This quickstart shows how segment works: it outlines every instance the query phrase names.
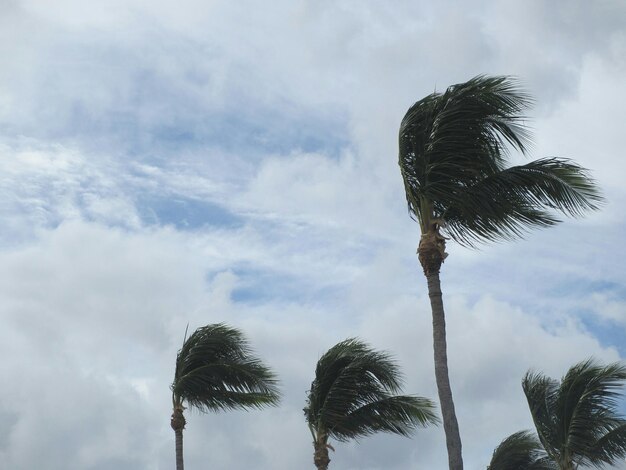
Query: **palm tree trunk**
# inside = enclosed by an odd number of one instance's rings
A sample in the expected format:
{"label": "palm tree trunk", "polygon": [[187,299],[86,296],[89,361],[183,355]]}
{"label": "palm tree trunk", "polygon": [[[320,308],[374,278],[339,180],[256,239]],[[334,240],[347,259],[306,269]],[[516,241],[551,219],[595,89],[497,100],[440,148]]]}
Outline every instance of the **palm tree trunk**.
{"label": "palm tree trunk", "polygon": [[183,436],[182,429],[180,429],[175,431],[175,440],[176,462],[176,470],[184,470],[183,449]]}
{"label": "palm tree trunk", "polygon": [[558,462],[559,469],[564,470],[576,470],[578,467],[578,465],[575,465],[572,458],[568,455],[569,456],[562,457],[560,462]]}
{"label": "palm tree trunk", "polygon": [[320,442],[317,439],[314,443],[314,463],[318,470],[327,470],[330,462],[329,454],[328,450],[328,446],[325,441]]}
{"label": "palm tree trunk", "polygon": [[183,451],[183,430],[185,426],[186,422],[183,413],[182,408],[176,407],[173,412],[171,419],[171,426],[175,433],[175,441],[176,463],[176,470],[184,470]]}
{"label": "palm tree trunk", "polygon": [[426,276],[433,320],[433,344],[436,381],[442,414],[448,454],[449,470],[463,470],[462,447],[448,373],[445,317],[438,269],[436,272],[429,272]]}

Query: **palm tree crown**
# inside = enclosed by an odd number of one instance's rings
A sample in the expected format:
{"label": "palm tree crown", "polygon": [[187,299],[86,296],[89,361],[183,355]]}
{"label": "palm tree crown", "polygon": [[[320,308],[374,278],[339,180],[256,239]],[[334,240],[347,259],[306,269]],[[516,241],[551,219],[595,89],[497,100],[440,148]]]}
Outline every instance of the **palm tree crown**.
{"label": "palm tree crown", "polygon": [[547,455],[541,444],[535,435],[528,431],[521,431],[513,434],[501,442],[494,452],[490,463],[486,470],[556,470],[557,468]]}
{"label": "palm tree crown", "polygon": [[528,372],[524,378],[522,383],[540,441],[550,457],[561,469],[568,470],[583,466],[594,466],[600,468],[606,464],[612,464],[626,457],[626,417],[620,415],[618,411],[621,388],[626,381],[626,366],[616,363],[605,366],[598,365],[591,359],[572,366],[560,382],[537,373]]}
{"label": "palm tree crown", "polygon": [[220,323],[198,328],[184,343],[177,355],[174,381],[171,386],[174,405],[181,405],[185,402],[203,412],[239,408],[260,407],[277,404],[279,396],[275,374],[253,355],[247,341],[239,330]]}
{"label": "palm tree crown", "polygon": [[409,210],[419,222],[423,233],[428,233],[434,224],[453,240],[470,246],[477,242],[513,238],[522,235],[526,227],[554,225],[558,220],[547,209],[554,209],[575,217],[595,208],[602,198],[584,169],[569,160],[556,158],[544,158],[522,166],[505,167],[509,146],[526,154],[529,135],[524,123],[523,111],[533,102],[510,77],[494,77],[478,76],[464,83],[449,87],[444,93],[434,93],[415,103],[408,111],[402,121],[399,134],[399,159]]}
{"label": "palm tree crown", "polygon": [[417,426],[423,426],[438,422],[433,403],[427,399],[415,396],[398,396],[401,386],[401,377],[398,367],[386,353],[374,351],[364,343],[356,339],[348,339],[334,346],[320,358],[317,364],[315,378],[311,385],[305,409],[305,417],[313,436],[316,449],[316,465],[320,468],[326,468],[329,461],[327,457],[328,437],[343,441],[369,435],[380,431],[394,433],[406,436],[411,434]]}

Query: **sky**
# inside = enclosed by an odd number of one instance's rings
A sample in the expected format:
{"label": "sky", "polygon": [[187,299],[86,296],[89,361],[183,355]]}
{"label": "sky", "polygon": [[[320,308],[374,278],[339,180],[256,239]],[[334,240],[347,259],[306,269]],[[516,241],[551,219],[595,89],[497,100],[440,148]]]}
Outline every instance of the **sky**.
{"label": "sky", "polygon": [[[450,373],[468,470],[485,468],[497,443],[514,432],[533,427],[520,383],[529,368],[560,379],[572,364],[592,356],[604,363],[626,359],[626,229],[623,138],[626,109],[626,3],[619,1],[430,1],[282,0],[267,2],[208,0],[108,0],[0,0],[0,319],[0,462],[12,470],[157,470],[174,468],[174,436],[169,424],[175,358],[186,330],[221,321],[243,330],[258,355],[278,373],[283,399],[278,409],[203,415],[188,409],[184,443],[186,468],[277,470],[313,468],[311,439],[302,411],[318,358],[335,343],[354,336],[394,355],[405,375],[405,392],[435,399],[430,312],[425,281],[415,254],[420,230],[408,215],[397,159],[397,131],[407,107],[426,95],[481,74],[514,76],[537,99],[527,118],[535,139],[529,157],[566,156],[589,168],[608,200],[600,212],[528,235],[524,240],[466,249],[450,243],[441,274],[447,318]],[[443,428],[420,429],[411,439],[381,434],[353,443],[333,443],[331,468],[350,470],[414,470],[447,468]]]}

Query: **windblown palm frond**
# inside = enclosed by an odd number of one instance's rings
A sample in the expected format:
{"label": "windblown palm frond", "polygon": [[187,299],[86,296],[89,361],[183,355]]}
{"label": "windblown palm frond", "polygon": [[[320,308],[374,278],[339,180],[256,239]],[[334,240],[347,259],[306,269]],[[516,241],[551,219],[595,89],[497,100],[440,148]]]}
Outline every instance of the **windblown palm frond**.
{"label": "windblown palm frond", "polygon": [[590,359],[573,366],[560,382],[536,373],[527,373],[522,384],[539,437],[545,449],[552,459],[559,464],[559,468],[569,468],[573,465],[601,467],[606,464],[613,464],[619,459],[626,458],[626,417],[619,415],[619,403],[623,396],[619,391],[626,382],[626,366],[616,363],[603,367]]}
{"label": "windblown palm frond", "polygon": [[501,442],[501,443],[495,450],[487,470],[557,470],[556,466],[549,458],[535,435],[528,431],[521,431],[513,434]]}
{"label": "windblown palm frond", "polygon": [[526,165],[511,167],[486,177],[480,181],[459,190],[456,196],[447,198],[443,205],[435,204],[436,209],[441,210],[441,217],[445,222],[443,231],[457,241],[470,246],[475,242],[522,237],[529,228],[550,226],[560,222],[549,210],[555,210],[574,217],[581,216],[586,210],[596,210],[600,198],[586,171],[577,165],[563,159],[549,158],[535,161]]}
{"label": "windblown palm frond", "polygon": [[254,356],[246,340],[240,331],[224,324],[212,324],[198,329],[186,340],[177,356],[175,376],[171,387],[175,402],[181,404],[184,400],[191,406],[203,411],[254,407],[258,408],[276,404],[279,398],[275,376],[261,361]]}
{"label": "windblown palm frond", "polygon": [[417,426],[424,426],[438,422],[434,410],[434,404],[428,399],[415,396],[390,396],[392,397],[381,398],[374,402],[364,405],[350,413],[335,429],[330,435],[335,436],[340,435],[355,437],[369,435],[378,432],[387,432],[409,437]]}
{"label": "windblown palm frond", "polygon": [[344,441],[382,431],[408,435],[419,425],[423,426],[438,422],[432,401],[414,396],[398,396],[392,395],[400,390],[401,376],[397,366],[387,354],[372,350],[364,343],[355,339],[349,339],[336,345],[320,358],[316,368],[316,376],[311,386],[305,410],[306,419],[314,435],[330,436],[340,441]]}
{"label": "windblown palm frond", "polygon": [[549,211],[557,211],[570,216],[579,216],[587,211],[596,209],[602,198],[584,169],[569,160],[556,158],[543,159],[521,166],[506,168],[507,147],[513,147],[525,154],[529,135],[524,125],[523,112],[532,101],[511,78],[478,76],[467,82],[449,87],[444,93],[430,95],[413,105],[405,115],[400,128],[399,162],[404,182],[409,211],[420,222],[423,234],[429,230],[429,221],[438,220],[443,232],[461,244],[472,246],[476,242],[513,238],[522,236],[527,228],[554,225],[558,220]]}

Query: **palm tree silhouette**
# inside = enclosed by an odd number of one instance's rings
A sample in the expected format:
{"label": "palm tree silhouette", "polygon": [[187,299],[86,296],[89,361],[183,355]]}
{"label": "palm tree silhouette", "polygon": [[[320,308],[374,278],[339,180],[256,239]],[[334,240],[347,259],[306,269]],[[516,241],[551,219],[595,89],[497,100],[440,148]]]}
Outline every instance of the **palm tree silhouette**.
{"label": "palm tree silhouette", "polygon": [[222,323],[199,327],[184,343],[177,355],[174,380],[171,386],[173,405],[173,413],[171,419],[171,426],[175,433],[176,441],[176,470],[184,470],[183,451],[183,432],[186,422],[183,412],[186,404],[202,412],[238,409],[261,408],[268,405],[277,405],[279,397],[275,375],[253,355],[248,343],[240,331]]}
{"label": "palm tree silhouette", "polygon": [[418,250],[418,256],[426,278],[432,311],[435,372],[451,470],[463,470],[462,448],[448,372],[445,318],[440,281],[440,268],[446,256],[446,236],[466,246],[482,242],[511,239],[522,236],[528,228],[552,226],[559,221],[551,212],[557,211],[570,216],[580,216],[586,211],[596,209],[602,198],[584,169],[568,160],[556,158],[545,158],[520,166],[506,167],[506,159],[509,145],[525,154],[528,132],[524,126],[522,113],[532,100],[510,78],[478,76],[464,83],[451,86],[444,93],[434,93],[413,104],[403,118],[399,133],[399,163],[404,184],[409,213],[419,223],[421,234]]}
{"label": "palm tree silhouette", "polygon": [[376,352],[364,343],[356,339],[349,339],[339,343],[326,352],[318,361],[314,380],[311,385],[305,409],[305,417],[313,437],[314,451],[314,462],[318,470],[326,470],[330,462],[328,448],[333,449],[327,440],[331,437],[342,442],[379,432],[389,432],[407,436],[411,434],[417,426],[424,426],[438,422],[433,403],[427,399],[415,396],[395,395],[401,388],[401,376],[398,367],[385,352]]}

